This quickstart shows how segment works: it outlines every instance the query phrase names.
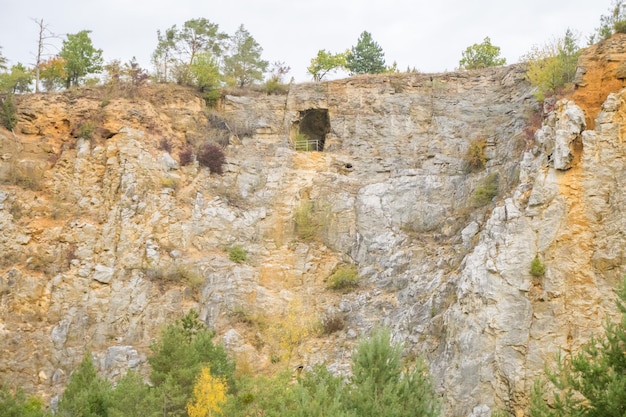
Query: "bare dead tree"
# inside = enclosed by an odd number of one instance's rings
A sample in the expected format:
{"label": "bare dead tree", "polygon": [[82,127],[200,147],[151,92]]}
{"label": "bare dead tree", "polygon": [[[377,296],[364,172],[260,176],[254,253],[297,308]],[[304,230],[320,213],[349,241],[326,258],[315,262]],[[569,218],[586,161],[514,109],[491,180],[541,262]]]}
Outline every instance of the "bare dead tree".
{"label": "bare dead tree", "polygon": [[44,56],[49,54],[45,53],[47,47],[54,46],[46,41],[53,39],[58,39],[59,37],[48,30],[48,25],[44,23],[43,17],[39,20],[31,18],[37,25],[39,29],[38,36],[38,44],[36,57],[35,70],[35,92],[39,93],[40,69]]}

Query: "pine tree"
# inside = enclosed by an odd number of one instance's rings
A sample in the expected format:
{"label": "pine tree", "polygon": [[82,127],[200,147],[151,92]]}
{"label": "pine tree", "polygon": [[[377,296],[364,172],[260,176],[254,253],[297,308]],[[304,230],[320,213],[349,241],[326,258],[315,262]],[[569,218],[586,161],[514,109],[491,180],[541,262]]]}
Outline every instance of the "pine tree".
{"label": "pine tree", "polygon": [[116,386],[111,393],[109,413],[109,417],[143,417],[152,415],[156,415],[160,408],[153,391],[148,385],[144,383],[143,378],[137,373],[133,371],[128,371],[118,382]]}
{"label": "pine tree", "polygon": [[225,74],[229,83],[241,87],[248,86],[255,82],[263,80],[263,73],[267,68],[269,63],[261,58],[263,49],[244,27],[242,24],[231,39],[230,55],[224,58]]}
{"label": "pine tree", "polygon": [[[604,337],[591,339],[577,354],[566,357],[557,357],[557,370],[547,372],[547,381],[536,381],[532,390],[530,411],[532,417],[554,417],[575,416],[598,417],[625,417],[626,411],[626,277],[617,292],[618,297],[617,306],[622,315],[621,321],[614,323],[606,321]],[[553,392],[549,399],[544,398],[547,385],[553,387]]]}
{"label": "pine tree", "polygon": [[380,416],[393,417],[433,417],[439,415],[439,405],[433,389],[425,363],[419,359],[412,370],[403,370],[401,359],[402,349],[401,345],[391,343],[389,329],[378,329],[372,334],[371,338],[361,343],[353,356],[351,386],[349,390],[350,408],[356,411],[357,415],[361,417],[376,417]]}
{"label": "pine tree", "polygon": [[57,415],[63,417],[108,417],[108,410],[110,403],[110,397],[111,387],[109,383],[97,375],[90,353],[87,351],[78,367],[72,374],[69,382],[60,400]]}
{"label": "pine tree", "polygon": [[0,387],[0,417],[43,417],[48,415],[43,409],[43,402],[40,398],[34,397],[27,397],[25,393],[20,389],[13,393],[7,387]]}
{"label": "pine tree", "polygon": [[187,403],[191,397],[196,380],[201,371],[202,367],[210,364],[213,376],[225,378],[229,386],[233,375],[234,365],[228,356],[223,346],[213,343],[214,333],[206,328],[203,323],[198,320],[198,313],[192,310],[179,321],[165,329],[158,341],[151,346],[153,354],[148,360],[151,366],[150,379],[155,388],[163,416],[185,416]]}
{"label": "pine tree", "polygon": [[360,36],[355,47],[354,45],[346,56],[346,68],[353,74],[378,73],[382,73],[386,70],[383,50],[372,38],[371,34],[365,30]]}
{"label": "pine tree", "polygon": [[328,416],[339,417],[356,417],[355,410],[350,410],[347,401],[347,388],[342,378],[334,375],[329,372],[326,367],[322,365],[318,365],[312,370],[306,373],[297,386],[294,392],[296,406],[290,417],[324,417]]}

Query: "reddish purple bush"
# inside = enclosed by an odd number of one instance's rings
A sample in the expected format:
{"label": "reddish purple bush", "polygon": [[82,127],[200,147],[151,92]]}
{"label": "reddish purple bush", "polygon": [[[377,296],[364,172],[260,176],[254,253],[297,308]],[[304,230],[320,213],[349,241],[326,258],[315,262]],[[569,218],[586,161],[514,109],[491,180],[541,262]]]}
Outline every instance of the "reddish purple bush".
{"label": "reddish purple bush", "polygon": [[181,166],[186,166],[192,163],[194,159],[194,155],[193,150],[191,146],[187,145],[180,151],[179,156],[179,162]]}
{"label": "reddish purple bush", "polygon": [[223,174],[223,165],[225,161],[225,157],[224,153],[220,147],[214,144],[210,143],[206,143],[200,146],[198,151],[197,158],[198,162],[203,166],[208,167],[211,173]]}

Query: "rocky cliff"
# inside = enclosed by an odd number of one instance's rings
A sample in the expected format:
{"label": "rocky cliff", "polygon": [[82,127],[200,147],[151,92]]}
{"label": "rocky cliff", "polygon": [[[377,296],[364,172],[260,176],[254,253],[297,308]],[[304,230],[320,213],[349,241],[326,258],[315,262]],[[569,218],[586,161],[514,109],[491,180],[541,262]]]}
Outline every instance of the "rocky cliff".
{"label": "rocky cliff", "polygon": [[[181,87],[155,85],[121,95],[100,88],[20,97],[15,132],[0,130],[0,371],[3,378],[49,398],[59,394],[85,349],[97,355],[100,372],[114,379],[127,368],[144,369],[149,346],[162,327],[193,307],[243,365],[258,373],[279,366],[324,362],[337,372],[345,372],[355,340],[379,323],[392,328],[394,339],[405,344],[408,359],[419,354],[427,359],[447,416],[487,416],[498,408],[523,416],[532,380],[559,349],[574,350],[600,329],[604,316],[614,314],[613,289],[625,271],[622,260],[626,216],[621,209],[626,202],[623,135],[626,106],[619,69],[626,51],[626,39],[618,36],[587,50],[581,61],[576,91],[568,98],[540,108],[520,66],[441,74],[390,74],[292,86],[287,95],[226,95],[215,110],[207,110],[196,93]],[[224,146],[226,161],[221,177],[196,163],[180,164],[188,145],[209,141]],[[344,292],[327,289],[327,277],[343,265],[356,265],[361,281],[356,289]],[[531,276],[530,265],[535,257],[546,267],[543,276]],[[233,246],[246,250],[246,261],[228,256]],[[317,151],[301,151],[303,133]],[[309,222],[310,233],[302,234],[302,216]],[[320,330],[328,322],[338,323],[333,329]]]}

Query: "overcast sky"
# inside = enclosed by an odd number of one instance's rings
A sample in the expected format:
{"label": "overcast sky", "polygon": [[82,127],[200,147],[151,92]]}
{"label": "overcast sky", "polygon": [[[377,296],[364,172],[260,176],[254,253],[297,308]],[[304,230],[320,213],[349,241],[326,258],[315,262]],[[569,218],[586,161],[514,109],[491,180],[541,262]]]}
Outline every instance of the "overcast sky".
{"label": "overcast sky", "polygon": [[[94,46],[103,50],[105,62],[116,59],[126,62],[135,56],[143,68],[152,71],[150,57],[156,46],[158,29],[163,31],[173,25],[182,26],[185,21],[205,17],[231,36],[242,23],[263,49],[263,58],[271,62],[282,61],[292,68],[289,74],[299,81],[311,80],[305,69],[320,48],[339,53],[355,45],[360,33],[367,30],[384,51],[387,64],[396,61],[400,70],[410,67],[423,72],[455,71],[465,48],[489,36],[493,45],[501,47],[501,55],[510,63],[514,63],[533,46],[562,36],[568,27],[581,35],[581,45],[585,45],[587,37],[599,24],[600,16],[608,13],[611,0],[309,0],[0,0],[0,44],[3,56],[12,64],[19,62],[33,64],[37,45],[38,27],[34,20],[43,19],[51,32],[62,35],[90,29]],[[59,51],[51,46],[47,50],[52,56]],[[53,42],[59,47],[62,43],[59,39]]]}

